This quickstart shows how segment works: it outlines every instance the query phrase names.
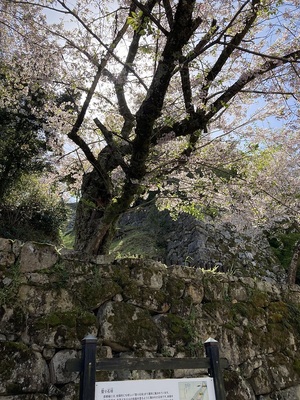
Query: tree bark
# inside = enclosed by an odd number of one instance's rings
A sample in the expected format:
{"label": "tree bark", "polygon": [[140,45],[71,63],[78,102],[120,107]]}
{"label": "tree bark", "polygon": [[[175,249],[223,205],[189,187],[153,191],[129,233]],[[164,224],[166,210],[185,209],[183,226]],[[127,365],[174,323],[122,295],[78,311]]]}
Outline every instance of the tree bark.
{"label": "tree bark", "polygon": [[[75,238],[74,249],[85,253],[89,252],[89,244],[99,227],[103,218],[105,210],[109,205],[111,203],[112,197],[103,181],[95,169],[84,176],[81,190],[82,192],[82,196],[80,200],[76,211],[75,228]],[[114,226],[112,225],[107,231],[104,236],[100,247],[97,251],[97,254],[104,254],[108,253],[111,240],[114,233]]]}
{"label": "tree bark", "polygon": [[287,283],[290,285],[292,285],[296,283],[296,277],[298,268],[300,264],[300,241],[297,241],[295,245],[293,254],[291,262],[289,267],[288,274],[288,279]]}

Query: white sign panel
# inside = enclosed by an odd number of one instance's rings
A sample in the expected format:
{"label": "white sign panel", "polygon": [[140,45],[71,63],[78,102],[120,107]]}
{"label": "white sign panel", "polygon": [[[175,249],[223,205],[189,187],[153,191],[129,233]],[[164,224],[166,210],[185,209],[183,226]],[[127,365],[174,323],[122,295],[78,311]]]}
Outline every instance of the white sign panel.
{"label": "white sign panel", "polygon": [[213,382],[212,378],[192,378],[188,379],[170,379],[148,380],[115,381],[109,382],[96,382],[95,400],[216,400],[215,395]]}

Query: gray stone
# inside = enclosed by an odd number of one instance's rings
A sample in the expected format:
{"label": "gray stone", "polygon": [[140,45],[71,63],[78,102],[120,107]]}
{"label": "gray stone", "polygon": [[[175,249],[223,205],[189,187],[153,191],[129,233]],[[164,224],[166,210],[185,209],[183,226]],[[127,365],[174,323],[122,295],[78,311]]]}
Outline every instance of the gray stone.
{"label": "gray stone", "polygon": [[186,294],[190,296],[193,304],[201,304],[202,301],[204,297],[204,290],[203,285],[200,285],[200,283],[197,287],[195,284],[191,284],[187,286],[186,290]]}
{"label": "gray stone", "polygon": [[156,325],[147,311],[129,304],[117,302],[108,302],[100,307],[97,316],[100,328],[100,336],[103,340],[104,344],[109,346],[114,350],[118,348],[116,351],[125,351],[129,349],[135,349],[139,348],[145,350],[156,351],[158,347],[160,335]]}
{"label": "gray stone", "polygon": [[9,239],[0,238],[0,266],[6,267],[11,266],[15,263],[16,259],[15,255],[12,250],[13,245],[13,241]]}
{"label": "gray stone", "polygon": [[144,268],[138,267],[133,269],[131,275],[134,279],[137,285],[143,287],[143,286],[158,290],[162,288],[163,282],[163,278],[162,271],[153,269],[149,270],[148,268]]}
{"label": "gray stone", "polygon": [[8,394],[7,391],[11,394],[34,393],[45,393],[50,382],[50,377],[47,364],[40,353],[34,351],[27,346],[21,343],[12,342],[0,343],[1,352],[0,367],[0,395]]}
{"label": "gray stone", "polygon": [[10,278],[7,277],[3,279],[2,282],[4,286],[9,286],[12,282],[13,280]]}
{"label": "gray stone", "polygon": [[79,354],[73,350],[62,350],[57,352],[51,360],[50,364],[50,368],[51,384],[65,384],[76,380],[78,373],[76,372],[67,372],[65,368],[66,361],[70,359],[77,358]]}
{"label": "gray stone", "polygon": [[21,285],[19,289],[18,297],[22,301],[23,305],[29,314],[38,316],[39,315],[48,314],[54,311],[68,311],[74,308],[74,306],[71,295],[66,289],[49,290],[45,290],[41,288],[33,286],[25,285]]}
{"label": "gray stone", "polygon": [[10,239],[0,238],[0,252],[10,252],[12,251],[13,241]]}
{"label": "gray stone", "polygon": [[33,272],[42,270],[50,268],[55,265],[59,258],[59,255],[55,247],[51,245],[32,242],[28,242],[23,245],[21,250],[20,259],[20,271],[24,273],[25,272]]}
{"label": "gray stone", "polygon": [[54,356],[56,351],[55,348],[47,348],[45,347],[42,352],[43,356],[46,360],[51,360],[53,356]]}

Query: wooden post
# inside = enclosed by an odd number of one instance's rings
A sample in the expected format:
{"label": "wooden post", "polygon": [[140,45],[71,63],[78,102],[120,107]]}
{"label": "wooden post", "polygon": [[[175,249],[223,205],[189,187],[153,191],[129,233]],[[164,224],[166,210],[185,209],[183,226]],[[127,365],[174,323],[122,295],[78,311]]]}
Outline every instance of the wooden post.
{"label": "wooden post", "polygon": [[95,385],[96,363],[96,352],[97,338],[91,335],[87,335],[82,341],[82,362],[80,378],[80,391],[79,400],[95,400]]}
{"label": "wooden post", "polygon": [[204,343],[205,347],[206,355],[210,360],[210,367],[208,371],[209,375],[213,378],[214,386],[215,390],[216,400],[225,400],[226,396],[225,392],[223,376],[220,363],[219,350],[218,342],[212,338],[208,338]]}

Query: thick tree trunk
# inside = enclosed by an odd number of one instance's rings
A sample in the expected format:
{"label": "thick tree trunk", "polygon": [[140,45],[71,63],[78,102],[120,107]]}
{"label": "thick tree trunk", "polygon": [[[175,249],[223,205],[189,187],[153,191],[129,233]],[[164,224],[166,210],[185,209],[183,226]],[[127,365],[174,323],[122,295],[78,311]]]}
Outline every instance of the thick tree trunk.
{"label": "thick tree trunk", "polygon": [[[99,174],[94,169],[93,171],[85,175],[83,179],[82,190],[82,196],[77,207],[75,223],[75,238],[74,249],[86,253],[91,253],[91,243],[102,222],[105,211],[111,202],[112,198]],[[93,251],[93,254],[104,254],[108,253],[110,244],[114,234],[115,223],[110,224],[112,225],[106,227],[106,231],[103,236],[101,243],[98,249]]]}
{"label": "thick tree trunk", "polygon": [[114,199],[100,175],[98,171],[94,170],[92,172],[85,175],[83,179],[82,190],[82,196],[76,211],[75,228],[75,240],[74,249],[90,255],[107,254],[109,251],[111,243],[114,237],[116,225],[120,216],[127,210],[137,194],[139,193],[140,185],[132,183],[130,179],[125,182],[123,187],[121,197]]}
{"label": "thick tree trunk", "polygon": [[291,262],[289,267],[288,274],[288,282],[286,282],[290,285],[292,285],[296,283],[296,279],[298,267],[300,266],[300,241],[298,241],[295,245],[295,246]]}

